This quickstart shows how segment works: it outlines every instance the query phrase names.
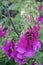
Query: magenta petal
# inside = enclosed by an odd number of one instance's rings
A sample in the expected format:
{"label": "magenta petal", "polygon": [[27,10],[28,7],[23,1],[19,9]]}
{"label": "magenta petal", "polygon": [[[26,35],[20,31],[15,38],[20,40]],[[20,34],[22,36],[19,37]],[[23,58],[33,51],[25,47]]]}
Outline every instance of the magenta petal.
{"label": "magenta petal", "polygon": [[5,43],[2,47],[2,51],[6,54],[8,54],[8,51],[10,47],[10,41],[8,40],[7,39]]}
{"label": "magenta petal", "polygon": [[2,31],[3,32],[0,32],[1,33],[0,36],[3,37],[4,37],[6,33]]}
{"label": "magenta petal", "polygon": [[2,48],[2,50],[5,54],[5,49],[3,45]]}
{"label": "magenta petal", "polygon": [[36,20],[39,24],[40,23],[43,21],[43,19],[39,14],[36,18]]}
{"label": "magenta petal", "polygon": [[40,12],[42,8],[42,4],[40,4],[37,8],[38,12]]}
{"label": "magenta petal", "polygon": [[22,34],[19,40],[18,41],[18,46],[23,47],[25,47],[27,45],[26,40],[25,34]]}
{"label": "magenta petal", "polygon": [[43,23],[43,19],[42,17],[42,21]]}
{"label": "magenta petal", "polygon": [[40,30],[40,26],[36,24],[35,24],[32,29],[34,31],[39,31]]}
{"label": "magenta petal", "polygon": [[31,29],[27,29],[26,32],[31,32]]}
{"label": "magenta petal", "polygon": [[21,54],[22,54],[26,51],[24,50],[26,49],[19,47],[15,50],[17,51]]}
{"label": "magenta petal", "polygon": [[14,57],[15,62],[18,62],[20,65],[25,63],[25,59],[20,59],[16,57],[15,59]]}
{"label": "magenta petal", "polygon": [[41,49],[41,43],[39,41],[35,41],[34,44],[33,49],[36,51]]}
{"label": "magenta petal", "polygon": [[28,50],[30,51],[26,51],[25,56],[30,58],[34,57],[35,52],[32,50]]}
{"label": "magenta petal", "polygon": [[6,55],[8,58],[11,58],[11,54],[14,49],[15,45],[13,41],[11,42],[8,40],[7,39],[5,43],[2,47],[2,50]]}
{"label": "magenta petal", "polygon": [[23,55],[18,53],[17,56],[17,58],[22,59],[25,57]]}

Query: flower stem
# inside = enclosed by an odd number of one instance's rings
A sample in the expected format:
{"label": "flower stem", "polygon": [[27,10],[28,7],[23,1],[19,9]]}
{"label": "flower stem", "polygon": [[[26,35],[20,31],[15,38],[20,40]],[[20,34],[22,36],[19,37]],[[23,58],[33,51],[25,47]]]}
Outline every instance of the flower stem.
{"label": "flower stem", "polygon": [[7,14],[10,20],[10,24],[11,23],[14,30],[19,37],[18,31],[16,30],[12,20],[8,9],[5,5],[4,7],[7,12]]}

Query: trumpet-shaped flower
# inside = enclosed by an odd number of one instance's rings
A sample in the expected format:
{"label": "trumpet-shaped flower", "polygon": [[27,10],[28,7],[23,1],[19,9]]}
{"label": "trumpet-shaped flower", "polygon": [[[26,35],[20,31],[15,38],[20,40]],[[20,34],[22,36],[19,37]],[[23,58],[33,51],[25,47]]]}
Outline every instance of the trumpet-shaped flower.
{"label": "trumpet-shaped flower", "polygon": [[[21,36],[18,42],[18,47],[17,51],[21,54],[22,52],[24,56],[27,57],[31,58],[34,57],[36,51],[39,50],[40,50],[41,46],[40,42],[37,40],[38,36],[38,32],[35,30],[31,29],[27,29],[25,33],[21,35]],[[23,49],[23,50],[22,51],[22,49]]]}

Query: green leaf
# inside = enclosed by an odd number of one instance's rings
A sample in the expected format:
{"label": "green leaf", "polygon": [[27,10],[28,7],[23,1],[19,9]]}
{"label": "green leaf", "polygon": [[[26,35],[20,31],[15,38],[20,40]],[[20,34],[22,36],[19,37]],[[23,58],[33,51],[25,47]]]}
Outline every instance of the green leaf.
{"label": "green leaf", "polygon": [[43,23],[39,26],[41,26],[41,28],[39,32],[39,39],[43,44]]}
{"label": "green leaf", "polygon": [[2,1],[2,5],[7,6],[8,6],[9,2],[7,1]]}
{"label": "green leaf", "polygon": [[14,60],[11,60],[7,62],[6,65],[15,65],[15,64]]}
{"label": "green leaf", "polygon": [[1,63],[0,61],[0,65],[5,65],[5,62],[3,60]]}
{"label": "green leaf", "polygon": [[11,10],[17,10],[18,11],[20,7],[20,3],[15,3],[11,5],[11,7],[10,5],[8,9]]}
{"label": "green leaf", "polygon": [[42,64],[43,60],[43,53],[39,51],[37,52],[36,53],[34,58],[37,65],[40,65],[41,62]]}

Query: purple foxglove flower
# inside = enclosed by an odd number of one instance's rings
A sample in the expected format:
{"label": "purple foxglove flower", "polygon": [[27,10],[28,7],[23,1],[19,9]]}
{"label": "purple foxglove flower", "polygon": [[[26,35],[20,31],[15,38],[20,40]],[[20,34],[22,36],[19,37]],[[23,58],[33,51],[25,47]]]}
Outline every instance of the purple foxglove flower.
{"label": "purple foxglove flower", "polygon": [[39,14],[36,18],[36,22],[39,23],[43,22],[43,19]]}
{"label": "purple foxglove flower", "polygon": [[[22,52],[25,57],[28,57],[31,58],[34,57],[35,53],[37,50],[40,50],[41,46],[40,42],[38,41],[37,37],[38,38],[38,31],[34,29],[34,30],[33,29],[27,29],[26,32],[21,35],[20,39],[18,40],[18,46],[19,48],[17,50],[21,54]],[[21,47],[21,48],[20,48]]]}
{"label": "purple foxglove flower", "polygon": [[40,12],[42,8],[42,4],[40,4],[37,8],[38,12]]}
{"label": "purple foxglove flower", "polygon": [[15,46],[14,41],[10,42],[9,40],[6,40],[5,44],[2,46],[2,50],[7,56],[9,60],[11,58],[11,54],[14,49]]}

